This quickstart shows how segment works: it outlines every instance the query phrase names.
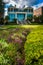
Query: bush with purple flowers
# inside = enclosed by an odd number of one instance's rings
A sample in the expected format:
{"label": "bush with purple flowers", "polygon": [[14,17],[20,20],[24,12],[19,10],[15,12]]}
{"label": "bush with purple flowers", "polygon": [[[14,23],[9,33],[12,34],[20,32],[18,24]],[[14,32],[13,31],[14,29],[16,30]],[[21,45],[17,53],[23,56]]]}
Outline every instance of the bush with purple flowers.
{"label": "bush with purple flowers", "polygon": [[0,65],[24,65],[25,58],[24,49],[24,44],[26,40],[26,38],[28,34],[30,31],[30,29],[20,28],[14,28],[16,29],[13,28],[11,29],[7,29],[0,31]]}

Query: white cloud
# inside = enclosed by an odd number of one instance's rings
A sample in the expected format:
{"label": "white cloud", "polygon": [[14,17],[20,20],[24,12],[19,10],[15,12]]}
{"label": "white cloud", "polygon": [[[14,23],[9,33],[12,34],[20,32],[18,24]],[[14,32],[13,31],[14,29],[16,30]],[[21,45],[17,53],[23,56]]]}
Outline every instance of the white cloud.
{"label": "white cloud", "polygon": [[10,0],[3,0],[4,3],[6,3],[10,2]]}
{"label": "white cloud", "polygon": [[11,0],[10,0],[9,4],[10,4],[14,5],[12,6],[17,5],[17,3]]}
{"label": "white cloud", "polygon": [[[8,5],[12,4],[13,6],[16,5],[18,5],[16,6],[20,8],[23,7],[25,4],[27,8],[27,6],[30,6],[34,4],[37,4],[38,5],[31,6],[35,9],[36,9],[42,6],[43,6],[43,3],[38,4],[36,3],[38,3],[38,0],[5,0],[3,1],[9,2]],[[5,14],[7,15],[7,11]]]}
{"label": "white cloud", "polygon": [[15,5],[16,3],[17,7],[23,7],[24,5],[29,6],[33,5],[39,2],[37,1],[39,0],[2,0],[7,3],[8,2],[12,4],[13,5]]}
{"label": "white cloud", "polygon": [[43,3],[41,3],[33,6],[34,10],[43,6]]}

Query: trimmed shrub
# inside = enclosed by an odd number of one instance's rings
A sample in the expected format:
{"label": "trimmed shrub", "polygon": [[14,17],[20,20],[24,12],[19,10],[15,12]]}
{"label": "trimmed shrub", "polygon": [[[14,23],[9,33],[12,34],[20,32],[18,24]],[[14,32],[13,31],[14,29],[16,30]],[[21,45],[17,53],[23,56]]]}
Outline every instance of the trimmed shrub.
{"label": "trimmed shrub", "polygon": [[34,30],[27,36],[27,40],[24,47],[25,49],[25,65],[43,65],[43,30],[40,28],[38,28]]}

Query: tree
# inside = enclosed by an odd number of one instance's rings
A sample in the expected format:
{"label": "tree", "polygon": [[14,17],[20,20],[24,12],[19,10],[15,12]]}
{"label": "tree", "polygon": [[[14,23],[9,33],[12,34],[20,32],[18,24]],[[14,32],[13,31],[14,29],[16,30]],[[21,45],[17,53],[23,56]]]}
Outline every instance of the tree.
{"label": "tree", "polygon": [[43,22],[43,15],[39,16],[40,20],[40,22]]}
{"label": "tree", "polygon": [[27,21],[28,20],[31,22],[33,18],[32,15],[31,17],[27,17]]}
{"label": "tree", "polygon": [[34,16],[33,18],[35,23],[40,23],[39,19],[39,15],[38,17]]}
{"label": "tree", "polygon": [[16,26],[17,22],[17,19],[15,18],[14,17],[13,22]]}
{"label": "tree", "polygon": [[32,17],[34,18],[34,22],[41,23],[43,22],[43,15],[41,15],[37,17],[36,16]]}
{"label": "tree", "polygon": [[3,0],[0,0],[0,22],[2,22],[2,18],[4,17],[4,5]]}
{"label": "tree", "polygon": [[8,23],[10,18],[8,17],[10,16],[6,16],[4,20],[4,24],[7,24]]}
{"label": "tree", "polygon": [[4,18],[2,17],[0,21],[0,25],[3,25],[4,23]]}

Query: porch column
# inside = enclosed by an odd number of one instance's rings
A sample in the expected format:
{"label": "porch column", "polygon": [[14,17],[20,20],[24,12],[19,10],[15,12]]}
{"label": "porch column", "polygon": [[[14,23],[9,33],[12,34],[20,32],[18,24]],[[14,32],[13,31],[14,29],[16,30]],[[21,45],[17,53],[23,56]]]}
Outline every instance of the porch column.
{"label": "porch column", "polygon": [[27,12],[25,15],[25,21],[27,18]]}
{"label": "porch column", "polygon": [[16,12],[15,17],[17,20],[17,14]]}

